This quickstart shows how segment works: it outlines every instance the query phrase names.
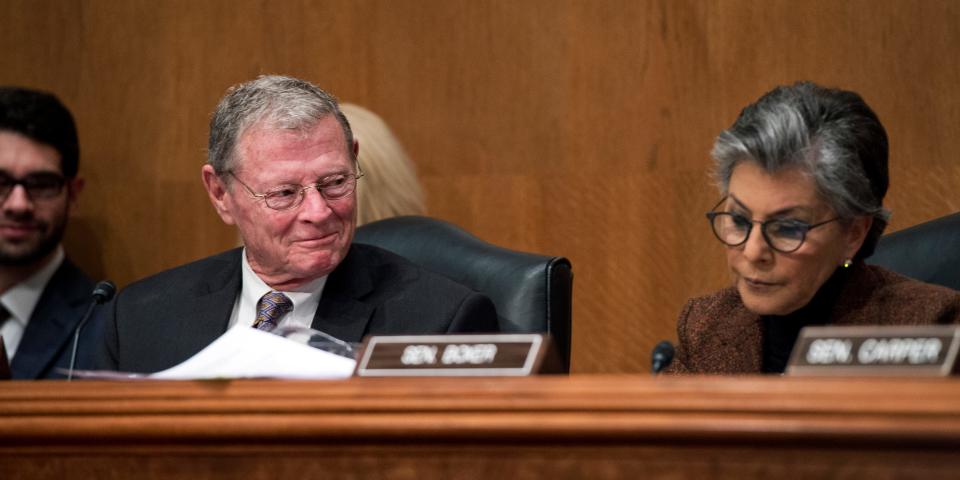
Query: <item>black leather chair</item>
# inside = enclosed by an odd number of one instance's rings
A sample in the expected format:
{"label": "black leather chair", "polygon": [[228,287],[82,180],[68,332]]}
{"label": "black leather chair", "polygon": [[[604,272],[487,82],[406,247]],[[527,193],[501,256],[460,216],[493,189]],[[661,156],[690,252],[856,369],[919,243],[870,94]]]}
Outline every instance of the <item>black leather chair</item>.
{"label": "black leather chair", "polygon": [[925,282],[941,285],[960,290],[960,213],[956,213],[942,217],[889,234],[882,237],[873,256],[868,258],[867,262]]}
{"label": "black leather chair", "polygon": [[451,223],[423,216],[404,216],[390,218],[364,225],[357,229],[354,241],[380,247],[398,254],[427,269],[442,274],[491,298],[496,306],[502,332],[550,333],[562,359],[564,371],[569,371],[572,302],[572,265],[566,258],[539,255],[510,250],[487,243]]}

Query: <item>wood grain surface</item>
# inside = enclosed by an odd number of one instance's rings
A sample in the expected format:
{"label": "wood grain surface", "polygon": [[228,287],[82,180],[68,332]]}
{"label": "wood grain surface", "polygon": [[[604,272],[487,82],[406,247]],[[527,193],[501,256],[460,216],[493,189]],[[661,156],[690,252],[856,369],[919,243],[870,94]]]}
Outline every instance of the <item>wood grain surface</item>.
{"label": "wood grain surface", "polygon": [[357,379],[321,382],[247,381],[179,382],[0,382],[0,474],[4,479],[129,478],[274,478],[278,476],[356,478],[745,478],[953,478],[960,463],[960,383],[952,379],[831,379],[772,377],[674,377],[584,375],[548,377],[461,379]]}
{"label": "wood grain surface", "polygon": [[109,277],[121,284],[236,245],[236,233],[219,222],[199,182],[210,111],[228,86],[267,72],[306,77],[344,99],[378,111],[394,129],[419,167],[431,214],[458,224],[489,241],[512,248],[569,257],[575,269],[572,369],[576,372],[634,372],[648,369],[650,348],[661,338],[673,338],[675,317],[686,299],[727,285],[723,252],[702,218],[718,197],[707,176],[712,139],[733,121],[741,108],[775,85],[805,79],[856,90],[875,108],[890,133],[892,230],[960,210],[960,165],[957,161],[960,121],[960,3],[949,0],[902,1],[898,0],[708,0],[507,1],[485,0],[128,0],[2,0],[0,10],[0,82],[53,90],[76,113],[81,137],[81,171],[89,183],[67,236],[68,253],[96,277]]}

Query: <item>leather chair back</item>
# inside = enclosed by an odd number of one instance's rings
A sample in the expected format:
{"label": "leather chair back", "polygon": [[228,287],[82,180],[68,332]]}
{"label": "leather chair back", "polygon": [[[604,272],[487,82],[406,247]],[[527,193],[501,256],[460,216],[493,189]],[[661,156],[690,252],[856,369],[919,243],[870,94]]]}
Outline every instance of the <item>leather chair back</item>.
{"label": "leather chair back", "polygon": [[954,213],[889,234],[882,237],[874,254],[867,259],[867,263],[880,266],[915,279],[960,290],[960,213]]}
{"label": "leather chair back", "polygon": [[496,308],[502,332],[550,333],[563,361],[565,371],[569,371],[572,304],[572,264],[565,258],[514,251],[487,243],[453,224],[437,219],[420,216],[403,216],[385,219],[361,226],[356,230],[355,242],[373,245],[391,251],[427,269],[446,276],[491,298]]}

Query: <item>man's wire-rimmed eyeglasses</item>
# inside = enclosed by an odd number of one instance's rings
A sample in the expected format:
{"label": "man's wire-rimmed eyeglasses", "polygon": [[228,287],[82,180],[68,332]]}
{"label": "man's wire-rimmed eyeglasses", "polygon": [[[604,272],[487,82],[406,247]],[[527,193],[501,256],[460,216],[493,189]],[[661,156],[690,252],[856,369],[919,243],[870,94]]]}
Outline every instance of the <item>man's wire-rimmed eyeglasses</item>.
{"label": "man's wire-rimmed eyeglasses", "polygon": [[365,175],[358,165],[357,174],[336,174],[327,176],[314,183],[305,185],[295,184],[283,184],[272,188],[263,193],[256,193],[241,180],[237,176],[231,169],[226,172],[238,181],[251,196],[263,200],[267,207],[276,210],[287,210],[299,206],[304,200],[306,193],[309,189],[316,189],[325,200],[337,200],[348,196],[355,192],[357,180]]}

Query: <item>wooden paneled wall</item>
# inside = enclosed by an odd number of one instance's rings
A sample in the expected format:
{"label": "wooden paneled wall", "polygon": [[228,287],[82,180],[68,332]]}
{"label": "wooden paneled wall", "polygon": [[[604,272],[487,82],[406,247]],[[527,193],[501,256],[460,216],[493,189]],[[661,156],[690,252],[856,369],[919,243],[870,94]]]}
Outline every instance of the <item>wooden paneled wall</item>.
{"label": "wooden paneled wall", "polygon": [[82,172],[89,184],[68,234],[68,252],[93,274],[123,283],[235,245],[235,232],[219,223],[199,182],[210,111],[228,86],[264,73],[284,73],[309,79],[344,99],[376,110],[393,126],[419,167],[432,215],[458,223],[486,240],[509,247],[570,257],[575,271],[573,370],[579,372],[644,371],[649,364],[649,349],[658,339],[674,337],[674,320],[685,299],[727,284],[722,250],[702,218],[718,197],[707,176],[711,143],[747,103],[775,85],[805,79],[859,91],[881,116],[891,137],[892,185],[887,204],[895,213],[892,230],[960,210],[960,61],[960,3],[949,0],[807,0],[611,0],[607,1],[495,0],[1,0],[0,5],[0,83],[27,85],[56,91],[76,114],[81,132]]}

